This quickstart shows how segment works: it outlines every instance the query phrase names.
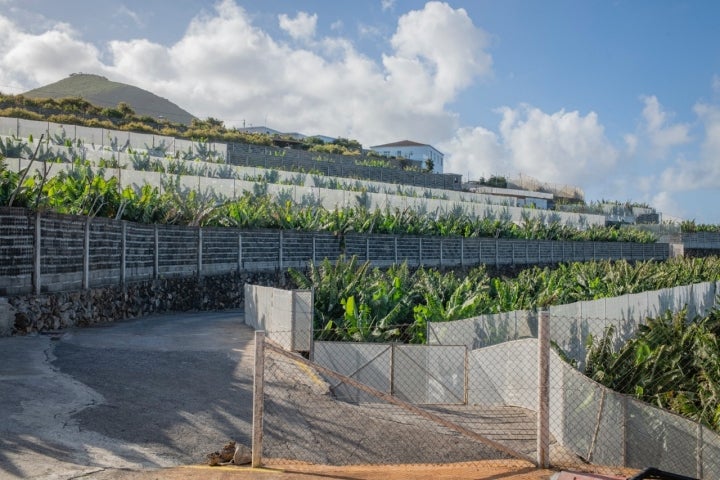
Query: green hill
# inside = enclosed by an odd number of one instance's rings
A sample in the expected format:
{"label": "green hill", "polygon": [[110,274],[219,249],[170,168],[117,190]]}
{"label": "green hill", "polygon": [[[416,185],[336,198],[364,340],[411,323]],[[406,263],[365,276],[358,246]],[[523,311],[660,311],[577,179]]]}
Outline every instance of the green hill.
{"label": "green hill", "polygon": [[111,81],[99,75],[78,73],[54,83],[28,91],[22,95],[31,98],[49,98],[58,99],[72,97],[80,97],[95,105],[103,107],[114,107],[121,102],[125,102],[140,116],[146,115],[155,118],[164,118],[172,122],[189,125],[195,116],[166,99],[158,96],[150,92],[134,86],[118,82]]}

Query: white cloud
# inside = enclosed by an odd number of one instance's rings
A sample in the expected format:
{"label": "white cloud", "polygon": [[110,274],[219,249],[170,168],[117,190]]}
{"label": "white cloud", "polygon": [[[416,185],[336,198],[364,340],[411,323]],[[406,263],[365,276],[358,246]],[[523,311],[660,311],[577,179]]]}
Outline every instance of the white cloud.
{"label": "white cloud", "polygon": [[578,111],[566,112],[562,110],[552,114],[547,114],[536,108],[527,106],[513,110],[506,107],[501,110],[503,117],[500,126],[500,131],[511,156],[514,166],[520,171],[542,180],[577,185],[581,185],[588,179],[596,178],[600,175],[609,171],[615,166],[619,154],[605,136],[604,127],[600,124],[596,113],[592,112],[583,117]]}
{"label": "white cloud", "polygon": [[716,159],[720,158],[720,107],[706,104],[697,104],[694,110],[704,126],[704,140],[701,146],[700,156],[698,160],[690,160],[683,158],[677,159],[674,164],[663,171],[660,177],[660,184],[662,189],[673,192],[689,191],[699,189],[720,189],[720,162]]}
{"label": "white cloud", "polygon": [[198,116],[224,119],[228,125],[267,124],[275,129],[356,138],[367,146],[406,138],[431,143],[452,137],[458,118],[447,106],[477,77],[491,74],[492,59],[487,51],[487,33],[473,25],[465,10],[452,8],[445,3],[429,2],[424,7],[401,16],[391,42],[391,49],[378,61],[359,53],[348,39],[340,37],[311,38],[315,33],[317,15],[305,13],[280,18],[281,27],[296,39],[312,39],[299,48],[276,39],[254,24],[248,13],[233,0],[221,0],[210,10],[194,18],[180,40],[168,46],[143,39],[109,42],[105,56],[91,43],[81,40],[76,33],[59,24],[34,34],[0,15],[0,84],[28,89],[58,80],[74,72],[99,73],[111,79],[139,86],[171,100]]}
{"label": "white cloud", "polygon": [[485,51],[489,43],[488,35],[482,30],[475,27],[464,9],[453,9],[446,3],[428,2],[423,9],[407,13],[399,19],[398,28],[391,41],[396,54],[385,56],[383,62],[391,77],[400,87],[406,82],[413,82],[410,89],[416,97],[429,97],[437,102],[432,108],[449,101],[454,98],[458,91],[466,87],[478,76],[491,74],[492,58]]}
{"label": "white cloud", "polygon": [[584,116],[575,111],[571,112],[560,111],[552,114],[548,114],[528,105],[515,109],[504,107],[497,111],[503,115],[498,128],[499,135],[483,128],[459,129],[452,141],[442,145],[448,153],[449,168],[473,179],[494,174],[513,176],[521,174],[530,176],[545,182],[581,186],[607,175],[616,166],[619,155],[606,136],[596,114],[592,112]]}
{"label": "white cloud", "polygon": [[397,0],[381,0],[381,7],[383,11],[385,11],[393,9],[395,5],[396,1]]}
{"label": "white cloud", "polygon": [[314,37],[318,18],[316,14],[311,15],[305,12],[299,12],[295,18],[291,18],[285,14],[280,14],[278,18],[280,28],[288,33],[294,40],[306,40]]}
{"label": "white cloud", "polygon": [[62,23],[55,24],[53,28],[38,34],[26,33],[6,18],[0,16],[0,84],[21,90],[55,81],[74,72],[92,72],[101,71],[103,67],[99,59],[100,53],[94,46],[79,40],[71,27]]}
{"label": "white cloud", "polygon": [[437,148],[446,153],[446,170],[462,174],[466,180],[477,180],[481,177],[487,178],[493,175],[509,176],[515,170],[507,150],[502,144],[502,139],[495,133],[482,127],[466,127],[457,130],[454,136],[450,141],[439,144]]}
{"label": "white cloud", "polygon": [[626,146],[627,154],[630,156],[634,155],[637,149],[639,141],[637,135],[631,134],[625,134],[623,137]]}
{"label": "white cloud", "polygon": [[132,10],[122,3],[116,10],[116,17],[126,17],[130,19],[138,27],[144,27],[145,23],[141,17],[138,13]]}
{"label": "white cloud", "polygon": [[680,145],[685,144],[690,142],[689,129],[689,125],[680,123],[674,124],[670,123],[672,115],[665,112],[656,96],[641,97],[645,105],[642,112],[645,123],[645,133],[648,138],[656,156],[661,157],[665,156],[670,148]]}

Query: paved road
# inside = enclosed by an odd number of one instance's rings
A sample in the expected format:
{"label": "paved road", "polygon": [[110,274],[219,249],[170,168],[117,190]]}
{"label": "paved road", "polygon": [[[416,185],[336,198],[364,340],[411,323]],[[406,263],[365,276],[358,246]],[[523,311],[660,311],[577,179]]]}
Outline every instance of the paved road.
{"label": "paved road", "polygon": [[221,312],[151,317],[104,326],[70,330],[61,334],[0,338],[0,478],[70,478],[111,466],[118,468],[152,468],[202,462],[206,454],[220,448],[230,439],[250,445],[252,358],[252,331],[241,323],[241,312]]}

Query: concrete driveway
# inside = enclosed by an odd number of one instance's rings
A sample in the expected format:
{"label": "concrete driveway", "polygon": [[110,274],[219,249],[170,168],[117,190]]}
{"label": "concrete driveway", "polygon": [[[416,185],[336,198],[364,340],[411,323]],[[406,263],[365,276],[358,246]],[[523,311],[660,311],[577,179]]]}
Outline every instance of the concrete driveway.
{"label": "concrete driveway", "polygon": [[150,317],[97,327],[69,330],[55,334],[0,338],[0,478],[29,478],[68,479],[109,468],[132,469],[165,467],[204,462],[205,454],[219,449],[230,439],[249,445],[251,431],[253,331],[242,323],[242,312],[184,314]]}

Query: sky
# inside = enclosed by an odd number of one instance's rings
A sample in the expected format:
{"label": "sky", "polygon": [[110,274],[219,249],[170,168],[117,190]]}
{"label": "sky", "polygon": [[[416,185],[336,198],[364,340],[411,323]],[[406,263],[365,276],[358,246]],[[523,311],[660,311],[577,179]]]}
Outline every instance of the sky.
{"label": "sky", "polygon": [[432,145],[445,154],[445,171],[473,180],[494,175],[534,178],[543,182],[581,187],[587,202],[612,201],[647,203],[662,212],[664,220],[694,220],[698,223],[720,224],[720,2],[713,0],[374,0],[352,1],[320,0],[113,0],[0,0],[0,92],[18,94],[79,72],[100,74],[111,80],[136,85],[168,99],[200,118],[215,117],[230,127],[265,126],[281,131],[355,139],[367,147],[406,139]]}

